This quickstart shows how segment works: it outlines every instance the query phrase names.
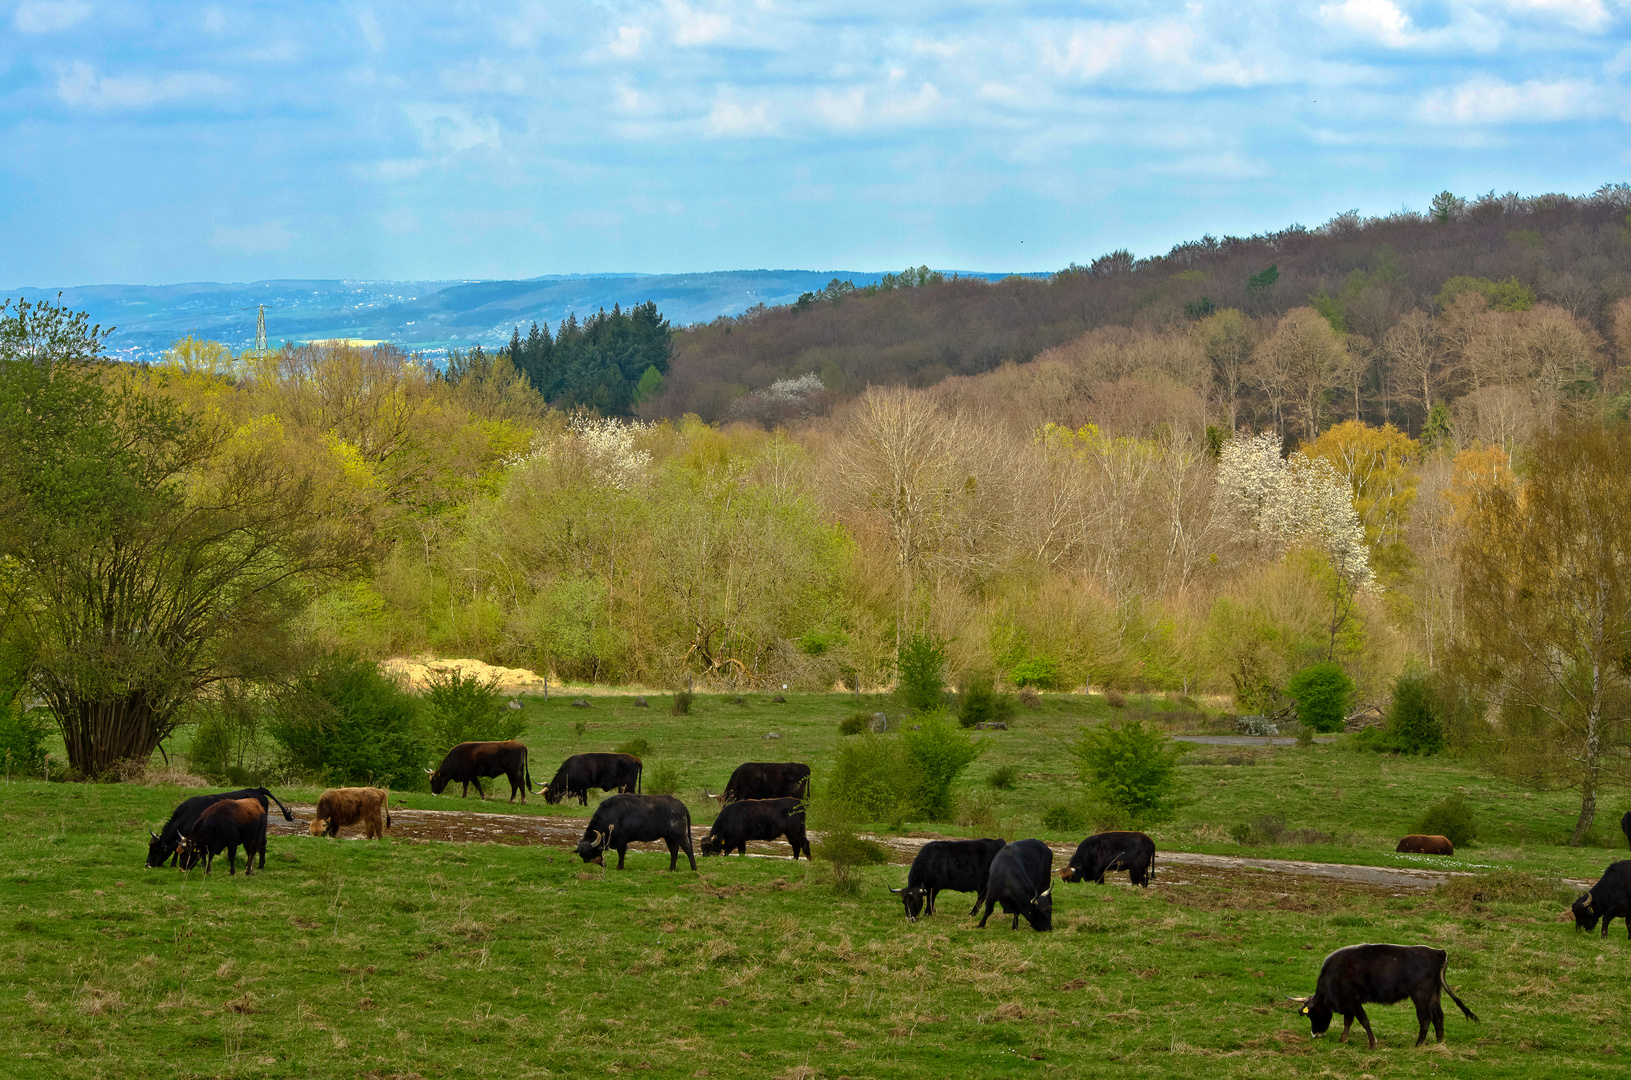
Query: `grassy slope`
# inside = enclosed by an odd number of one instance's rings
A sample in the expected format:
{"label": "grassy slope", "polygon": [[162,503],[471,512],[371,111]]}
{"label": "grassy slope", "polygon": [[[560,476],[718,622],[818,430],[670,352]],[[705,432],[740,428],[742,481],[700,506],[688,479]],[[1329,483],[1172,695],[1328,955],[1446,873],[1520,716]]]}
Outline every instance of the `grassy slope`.
{"label": "grassy slope", "polygon": [[[180,793],[165,788],[27,783],[0,788],[0,1054],[15,1077],[207,1076],[577,1075],[652,1068],[652,1075],[746,1077],[1376,1075],[1555,1076],[1602,1072],[1631,1004],[1630,948],[1618,930],[1605,942],[1558,921],[1567,895],[1491,904],[1243,871],[1228,874],[1166,864],[1155,889],[1060,887],[1054,935],[974,928],[953,893],[936,918],[906,926],[885,887],[900,880],[899,866],[869,869],[859,898],[835,897],[820,867],[759,859],[704,862],[702,875],[663,873],[666,855],[632,854],[626,873],[585,868],[570,853],[535,847],[277,839],[265,875],[249,879],[141,871],[143,826],[161,820]],[[1462,786],[1484,812],[1487,844],[1458,859],[1594,877],[1615,853],[1536,845],[1562,832],[1566,796],[1528,798],[1453,762],[1408,762],[1319,748],[1258,753],[1258,765],[1187,767],[1198,801],[1157,837],[1162,846],[1244,853],[1232,844],[1192,843],[1195,833],[1273,809],[1291,821],[1345,834],[1354,846],[1288,849],[1278,854],[1379,863],[1423,800]],[[687,719],[603,698],[587,709],[529,703],[529,739],[540,762],[640,735],[687,769],[687,788],[718,785],[738,760],[830,760],[834,720],[854,705],[831,697],[735,706],[710,697]],[[1485,1022],[1475,1027],[1450,1009],[1447,1047],[1415,1054],[1409,1007],[1373,1008],[1379,1051],[1311,1042],[1283,995],[1309,992],[1325,951],[1364,939],[1433,944],[1451,950],[1451,981]],[[1064,699],[996,734],[974,778],[1010,759],[1030,778],[1001,796],[1015,835],[1033,835],[1068,735],[1084,702]],[[408,805],[476,810],[476,803],[408,794]]]}

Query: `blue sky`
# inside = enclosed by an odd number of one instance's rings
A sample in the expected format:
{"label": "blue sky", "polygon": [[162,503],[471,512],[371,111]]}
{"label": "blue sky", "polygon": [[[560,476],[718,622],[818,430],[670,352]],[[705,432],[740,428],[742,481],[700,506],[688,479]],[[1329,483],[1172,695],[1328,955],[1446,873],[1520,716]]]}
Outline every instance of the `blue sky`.
{"label": "blue sky", "polygon": [[1434,191],[1584,192],[1631,177],[1631,0],[1337,0],[1305,3],[787,2],[776,0],[514,3],[142,3],[95,0],[0,0],[0,287],[310,277],[422,279],[614,271],[668,272],[762,267],[1052,269],[1124,246],[1148,255],[1189,237],[1319,223],[1351,207],[1372,214],[1425,205]]}

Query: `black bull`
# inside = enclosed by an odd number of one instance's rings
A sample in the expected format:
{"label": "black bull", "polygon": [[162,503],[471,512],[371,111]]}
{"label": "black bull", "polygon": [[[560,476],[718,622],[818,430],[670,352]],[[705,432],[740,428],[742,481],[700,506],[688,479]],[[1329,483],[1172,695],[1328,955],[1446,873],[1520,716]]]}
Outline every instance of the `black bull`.
{"label": "black bull", "polygon": [[722,801],[774,799],[779,798],[803,798],[808,797],[811,771],[807,764],[791,762],[781,763],[749,762],[738,766],[728,781],[722,795]]}
{"label": "black bull", "polygon": [[908,920],[915,921],[920,913],[934,914],[937,894],[944,890],[974,892],[976,896],[970,915],[976,914],[982,902],[992,861],[1006,843],[996,837],[983,839],[931,841],[920,849],[909,870],[906,888],[890,890],[902,898]]}
{"label": "black bull", "polygon": [[595,788],[623,793],[639,793],[643,767],[640,759],[629,754],[611,753],[586,753],[571,756],[564,761],[548,785],[536,792],[552,805],[574,796],[586,807],[589,791]]}
{"label": "black bull", "polygon": [[623,869],[628,843],[665,841],[671,856],[670,871],[676,870],[678,853],[684,850],[694,872],[697,868],[691,837],[691,821],[688,809],[681,801],[671,796],[628,794],[614,794],[600,802],[576,850],[582,860],[604,866],[604,852],[615,849],[618,854],[617,869]]}
{"label": "black bull", "polygon": [[440,795],[449,783],[460,783],[463,787],[461,797],[467,797],[469,786],[473,783],[481,799],[485,800],[485,793],[480,782],[481,778],[507,777],[511,787],[510,802],[514,802],[518,791],[524,805],[531,783],[528,750],[524,744],[513,741],[462,742],[451,749],[436,770],[427,770],[433,794]]}
{"label": "black bull", "polygon": [[1091,881],[1103,885],[1105,873],[1126,870],[1133,884],[1147,887],[1153,876],[1155,845],[1149,836],[1140,832],[1109,832],[1089,836],[1079,845],[1066,868],[1060,872],[1061,879],[1068,882]]}
{"label": "black bull", "polygon": [[[268,800],[277,804],[286,821],[294,821],[292,813],[265,788],[243,789],[219,794],[194,796],[185,800],[176,807],[158,834],[150,832],[150,841],[146,864],[146,868],[157,868],[174,861],[178,845],[182,837],[192,830],[199,817],[208,806],[223,800],[256,799],[265,810],[268,806]],[[264,869],[264,851],[262,851],[260,866]]]}
{"label": "black bull", "polygon": [[1444,1014],[1441,1006],[1440,989],[1447,993],[1467,1017],[1476,1022],[1478,1018],[1456,995],[1445,980],[1447,952],[1429,947],[1386,944],[1362,944],[1339,949],[1324,958],[1314,995],[1301,1001],[1300,1014],[1309,1018],[1313,1037],[1324,1036],[1335,1014],[1342,1014],[1345,1022],[1340,1042],[1346,1042],[1353,1020],[1358,1019],[1367,1034],[1369,1048],[1374,1049],[1376,1041],[1363,1005],[1369,1003],[1388,1005],[1410,998],[1415,1006],[1419,1028],[1416,1046],[1424,1044],[1429,1024],[1434,1027],[1438,1041],[1442,1043]]}
{"label": "black bull", "polygon": [[729,803],[721,810],[702,845],[703,856],[726,855],[735,850],[745,855],[748,841],[773,841],[785,835],[792,846],[795,862],[802,851],[806,858],[811,858],[811,846],[807,836],[804,807],[801,800],[794,798],[747,800]]}

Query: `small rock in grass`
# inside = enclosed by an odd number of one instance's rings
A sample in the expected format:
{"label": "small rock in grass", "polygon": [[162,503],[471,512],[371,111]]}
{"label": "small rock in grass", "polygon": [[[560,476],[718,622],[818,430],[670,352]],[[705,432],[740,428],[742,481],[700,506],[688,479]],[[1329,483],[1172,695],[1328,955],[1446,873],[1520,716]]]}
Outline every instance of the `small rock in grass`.
{"label": "small rock in grass", "polygon": [[579,698],[572,701],[571,706],[577,708],[585,708],[589,707],[589,703],[584,698]]}
{"label": "small rock in grass", "polygon": [[764,740],[778,740],[782,737],[777,733],[773,731],[766,733],[763,737]]}
{"label": "small rock in grass", "polygon": [[647,700],[644,696],[637,696],[633,703],[634,707],[646,708],[649,707]]}

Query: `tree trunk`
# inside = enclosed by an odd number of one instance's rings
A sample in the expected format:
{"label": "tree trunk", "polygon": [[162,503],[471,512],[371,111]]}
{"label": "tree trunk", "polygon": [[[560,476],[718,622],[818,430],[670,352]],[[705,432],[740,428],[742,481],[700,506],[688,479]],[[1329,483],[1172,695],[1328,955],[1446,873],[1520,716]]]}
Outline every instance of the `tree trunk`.
{"label": "tree trunk", "polygon": [[124,760],[146,762],[162,738],[168,734],[168,726],[155,713],[146,695],[138,693],[114,700],[86,700],[73,698],[52,703],[63,735],[70,765],[87,779],[101,776]]}

